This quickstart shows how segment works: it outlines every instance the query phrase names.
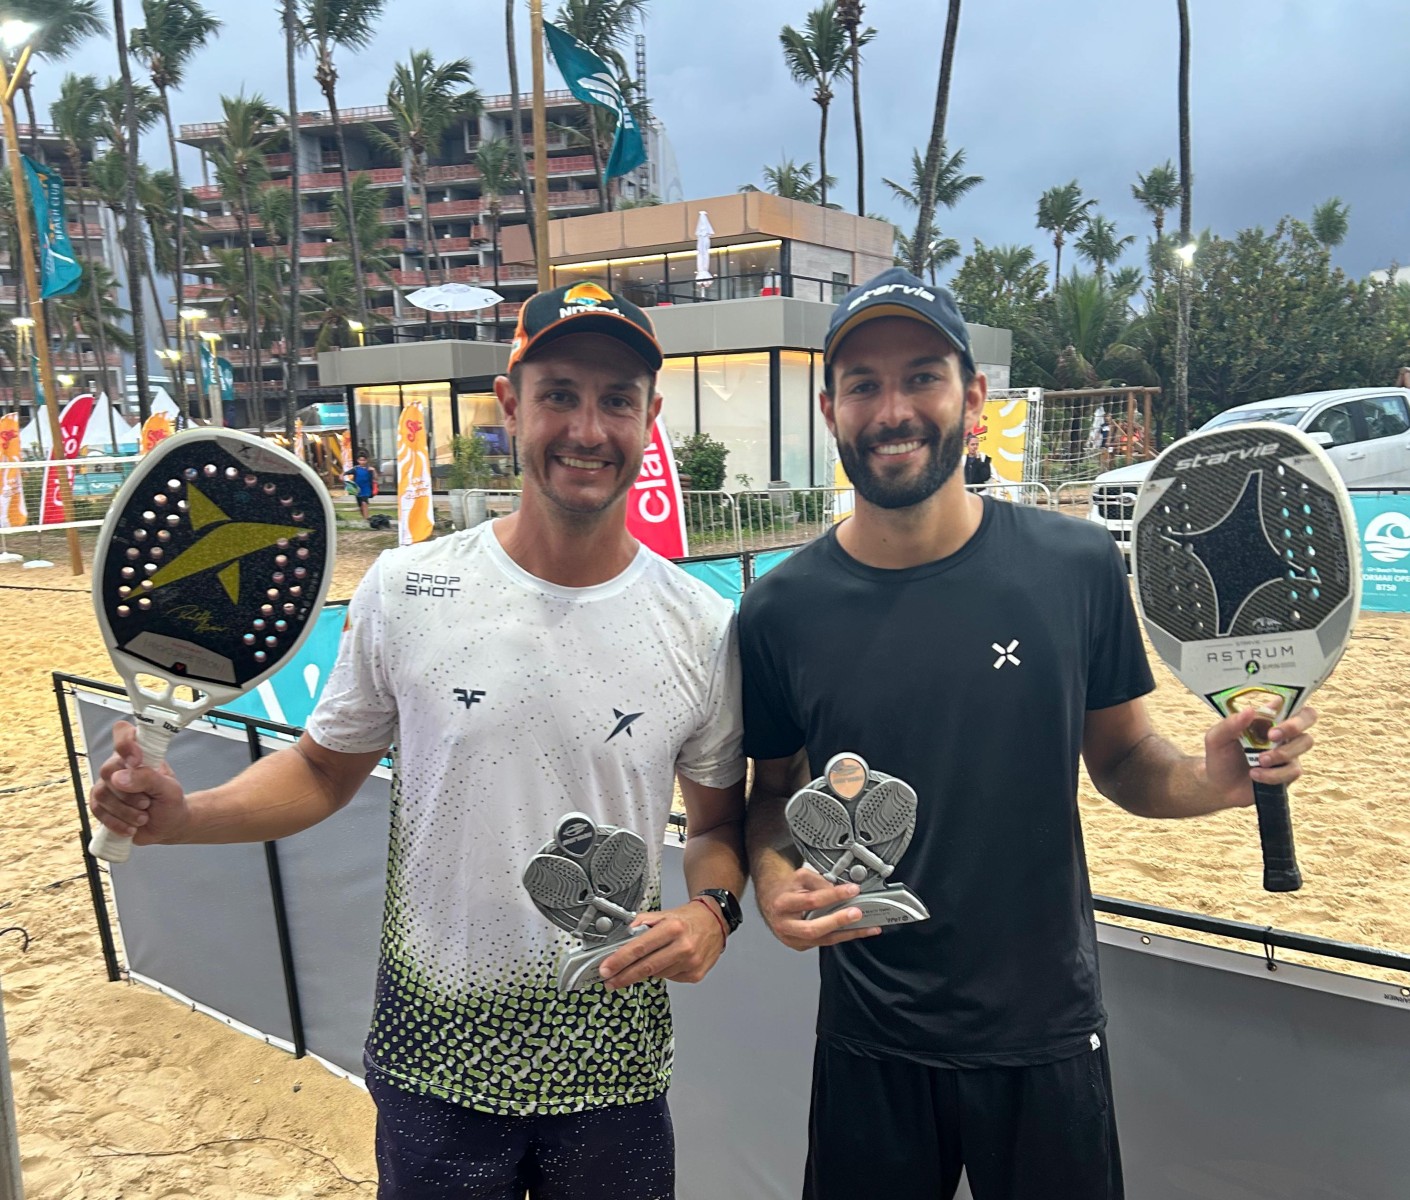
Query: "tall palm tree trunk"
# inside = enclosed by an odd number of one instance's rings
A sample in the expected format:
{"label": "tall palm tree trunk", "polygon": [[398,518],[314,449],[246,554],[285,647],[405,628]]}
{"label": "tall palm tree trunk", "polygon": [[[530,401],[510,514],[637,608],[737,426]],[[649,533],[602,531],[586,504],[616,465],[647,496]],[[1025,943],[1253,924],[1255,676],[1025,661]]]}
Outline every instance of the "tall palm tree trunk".
{"label": "tall palm tree trunk", "polygon": [[513,146],[516,166],[520,182],[526,219],[531,245],[537,258],[537,234],[532,208],[531,193],[522,137],[520,93],[518,78],[517,53],[514,37],[514,8],[516,0],[506,0],[506,33],[511,109],[513,121]]}
{"label": "tall palm tree trunk", "polygon": [[[490,213],[492,225],[492,285],[496,293],[499,293],[500,279],[500,258],[499,247],[500,217],[499,204],[497,200],[491,207]],[[500,305],[496,303],[493,314],[494,327],[494,341],[498,342],[500,338]]]}
{"label": "tall palm tree trunk", "polygon": [[591,151],[599,193],[599,207],[602,212],[610,211],[611,206],[607,180],[604,174],[605,166],[593,107],[583,104],[587,116]]}
{"label": "tall palm tree trunk", "polygon": [[1052,290],[1055,292],[1058,284],[1061,278],[1060,267],[1062,244],[1061,235],[1054,237],[1055,251],[1055,257],[1054,274]]}
{"label": "tall palm tree trunk", "polygon": [[827,207],[827,177],[826,148],[829,108],[829,104],[824,102],[820,104],[821,111],[819,149],[819,164],[820,206]]}
{"label": "tall palm tree trunk", "polygon": [[856,151],[857,175],[857,215],[865,215],[865,192],[864,137],[861,104],[860,77],[860,57],[857,25],[853,24],[850,31],[852,67],[851,76]]}
{"label": "tall palm tree trunk", "polygon": [[134,356],[139,418],[144,423],[151,413],[146,320],[141,299],[141,285],[145,255],[137,214],[136,170],[139,159],[139,129],[128,52],[128,44],[122,0],[113,0],[114,34],[118,52],[126,121],[125,157],[127,166],[124,188],[124,241],[133,336],[135,347]]}
{"label": "tall palm tree trunk", "polygon": [[961,0],[949,0],[947,21],[932,126],[926,156],[919,197],[916,231],[912,241],[910,269],[913,274],[920,275],[932,236],[932,230],[936,201],[936,193],[944,143],[949,91],[961,4]]}
{"label": "tall palm tree trunk", "polygon": [[243,186],[240,193],[240,212],[239,220],[242,234],[242,255],[246,285],[246,319],[248,376],[252,399],[262,431],[266,422],[263,398],[262,375],[259,362],[258,330],[259,322],[258,300],[253,261],[253,247],[247,191]]}
{"label": "tall palm tree trunk", "polygon": [[[180,171],[173,121],[171,116],[168,91],[163,87],[161,91],[161,100],[167,135],[176,198],[175,255],[174,271],[175,303],[178,313],[184,306],[184,194]],[[186,390],[183,347],[177,360],[176,383],[177,402],[183,416],[189,419],[190,405]],[[160,316],[160,306],[157,311]]]}
{"label": "tall palm tree trunk", "polygon": [[89,230],[86,211],[87,201],[83,193],[82,158],[81,151],[71,150],[69,155],[75,178],[75,195],[78,202],[80,229],[84,247],[84,256],[89,262],[89,277],[90,297],[94,308],[95,322],[93,341],[98,362],[99,394],[108,394],[110,434],[114,455],[117,451],[114,409],[115,405],[108,373],[106,338],[103,326],[103,305],[96,272],[91,268],[94,261],[89,244]]}
{"label": "tall palm tree trunk", "polygon": [[[296,71],[298,21],[295,0],[283,0],[283,14],[285,29],[289,140],[291,160],[291,185],[289,281],[289,297],[286,316],[285,343],[286,385],[285,434],[292,440],[294,433],[293,425],[299,406],[299,378],[302,331],[300,296],[301,288],[301,198]],[[345,194],[352,239],[356,240],[356,226],[348,199],[350,188]]]}
{"label": "tall palm tree trunk", "polygon": [[[1181,247],[1188,245],[1191,235],[1191,176],[1189,110],[1189,72],[1190,32],[1187,0],[1177,0],[1179,25],[1179,71],[1178,90],[1181,200],[1180,227]],[[1189,328],[1191,307],[1190,284],[1190,267],[1182,262],[1179,270],[1176,363],[1176,435],[1183,437],[1189,429],[1189,398],[1188,377],[1189,355]]]}
{"label": "tall palm tree trunk", "polygon": [[426,188],[427,164],[425,152],[416,152],[413,156],[413,175],[422,198],[422,221],[424,245],[423,264],[427,264],[434,260],[436,282],[445,283],[444,263],[435,238],[429,209],[430,203]]}
{"label": "tall palm tree trunk", "polygon": [[[355,281],[355,292],[358,310],[358,318],[366,327],[367,321],[367,308],[360,242],[354,213],[350,177],[347,164],[346,142],[340,113],[336,103],[335,88],[331,85],[324,90],[330,107],[339,153],[339,167],[343,197],[347,218],[350,253]],[[425,202],[425,195],[423,190],[423,205]]]}

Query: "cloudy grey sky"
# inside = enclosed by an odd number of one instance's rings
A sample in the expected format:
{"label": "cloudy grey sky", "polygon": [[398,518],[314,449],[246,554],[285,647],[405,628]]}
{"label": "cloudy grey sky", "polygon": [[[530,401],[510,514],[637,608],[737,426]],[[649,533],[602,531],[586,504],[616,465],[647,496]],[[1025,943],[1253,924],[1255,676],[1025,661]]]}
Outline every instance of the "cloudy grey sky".
{"label": "cloudy grey sky", "polygon": [[[1350,205],[1350,232],[1334,261],[1355,275],[1410,258],[1410,4],[1397,0],[1191,0],[1194,225],[1226,236],[1248,225],[1270,226],[1287,212],[1306,219],[1316,203],[1337,195]],[[1138,172],[1177,157],[1175,0],[968,0],[961,19],[948,123],[950,143],[966,148],[969,169],[987,180],[940,221],[968,250],[973,240],[1046,244],[1033,219],[1039,193],[1075,177],[1123,233],[1147,234],[1149,222],[1129,193]],[[688,197],[730,193],[781,157],[816,161],[819,109],[785,70],[776,35],[783,24],[801,25],[813,0],[652,0],[648,25],[650,95],[675,147]],[[867,0],[866,18],[878,31],[863,64],[868,209],[905,221],[880,179],[906,179],[910,152],[928,137],[946,9],[945,0]],[[391,65],[411,48],[430,47],[438,57],[469,56],[483,92],[507,91],[501,0],[388,0],[380,34],[371,48],[341,63],[340,102],[350,105],[382,103]],[[276,103],[284,102],[282,42],[274,0],[205,0],[227,24],[216,44],[199,58],[173,108],[179,121],[215,120],[221,92],[260,91]],[[855,168],[850,101],[846,88],[832,109],[828,168],[840,181],[834,200],[855,203]],[[37,92],[44,120],[64,70],[117,74],[111,46],[92,42],[61,65],[40,65]],[[322,107],[309,63],[301,76],[300,108]],[[126,0],[129,25],[141,23],[139,2]],[[526,45],[519,55],[522,87],[529,79]],[[146,157],[160,163],[165,146],[154,140]],[[521,44],[528,27],[526,4],[519,21]]]}

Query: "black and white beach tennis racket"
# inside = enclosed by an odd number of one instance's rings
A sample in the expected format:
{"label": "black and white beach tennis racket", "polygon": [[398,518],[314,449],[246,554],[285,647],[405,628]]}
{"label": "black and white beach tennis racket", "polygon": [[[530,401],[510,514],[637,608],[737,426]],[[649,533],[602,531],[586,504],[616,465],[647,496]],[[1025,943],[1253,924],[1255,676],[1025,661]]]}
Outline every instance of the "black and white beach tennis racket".
{"label": "black and white beach tennis racket", "polygon": [[[265,440],[231,430],[201,429],[180,433],[157,444],[116,495],[102,527],[95,552],[93,598],[99,628],[131,700],[144,766],[159,767],[173,735],[194,719],[258,685],[296,652],[314,626],[332,576],[334,514],[325,486],[309,466]],[[90,841],[90,853],[111,863],[126,861],[132,841],[101,826]],[[192,701],[176,698],[178,686],[198,693]],[[139,676],[155,680],[157,687],[144,685]]]}
{"label": "black and white beach tennis racket", "polygon": [[[1243,739],[1250,764],[1268,747],[1268,730],[1297,711],[1333,670],[1348,642],[1359,612],[1361,587],[1356,525],[1346,487],[1323,451],[1295,429],[1272,423],[1251,423],[1197,433],[1173,445],[1158,458],[1139,495],[1133,525],[1133,571],[1138,607],[1154,649],[1184,684],[1224,716],[1254,707],[1263,715]],[[1264,889],[1291,892],[1301,886],[1285,786],[1253,784],[1264,860]]]}

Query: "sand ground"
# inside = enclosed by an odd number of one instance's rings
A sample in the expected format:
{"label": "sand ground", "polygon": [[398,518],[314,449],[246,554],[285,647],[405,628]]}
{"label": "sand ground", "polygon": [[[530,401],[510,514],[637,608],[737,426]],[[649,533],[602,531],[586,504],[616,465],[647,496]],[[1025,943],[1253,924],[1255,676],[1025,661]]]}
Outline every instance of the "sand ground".
{"label": "sand ground", "polygon": [[[44,572],[0,565],[0,653],[9,711],[5,753],[0,758],[0,967],[27,1195],[48,1200],[217,1200],[374,1195],[373,1109],[364,1092],[309,1061],[299,1061],[136,984],[107,984],[81,861],[76,804],[67,769],[50,672],[56,669],[98,679],[116,678],[98,639],[86,579],[69,575],[62,540],[50,538],[45,550],[60,566]],[[1309,776],[1295,789],[1295,816],[1306,887],[1291,896],[1263,893],[1255,821],[1251,809],[1179,824],[1137,820],[1102,799],[1083,781],[1082,805],[1094,890],[1102,894],[1410,953],[1410,753],[1396,733],[1395,705],[1410,698],[1410,619],[1365,616],[1338,671],[1315,701],[1322,714]],[[1186,751],[1197,752],[1210,716],[1158,665],[1159,688],[1150,702],[1159,728]],[[393,539],[355,531],[340,536],[340,561],[331,596],[347,597],[375,554]],[[1365,737],[1365,696],[1377,698],[1377,737]]]}

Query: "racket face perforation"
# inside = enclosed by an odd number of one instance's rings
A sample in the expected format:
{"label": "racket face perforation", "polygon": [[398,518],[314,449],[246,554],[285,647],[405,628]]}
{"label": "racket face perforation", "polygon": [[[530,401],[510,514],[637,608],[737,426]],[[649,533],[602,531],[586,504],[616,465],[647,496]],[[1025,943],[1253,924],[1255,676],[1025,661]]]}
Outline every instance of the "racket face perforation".
{"label": "racket face perforation", "polygon": [[640,891],[647,865],[647,854],[645,844],[639,836],[627,830],[617,830],[596,847],[589,866],[590,879],[597,894],[632,909],[639,900],[639,894],[631,903],[626,903],[631,893]]}
{"label": "racket face perforation", "polygon": [[142,666],[204,686],[244,688],[273,671],[301,642],[325,595],[332,558],[331,511],[322,482],[292,456],[250,436],[224,431],[190,431],[165,440],[144,461],[116,497],[100,538],[103,554],[94,577],[95,609],[109,645]]}
{"label": "racket face perforation", "polygon": [[531,898],[542,908],[553,910],[580,907],[586,903],[593,892],[587,874],[579,864],[568,859],[549,854],[539,854],[532,858],[526,868],[523,883]]}
{"label": "racket face perforation", "polygon": [[849,845],[853,838],[852,821],[845,807],[832,797],[812,789],[801,789],[790,800],[786,808],[786,818],[794,834],[807,845],[823,849],[841,849]]}

